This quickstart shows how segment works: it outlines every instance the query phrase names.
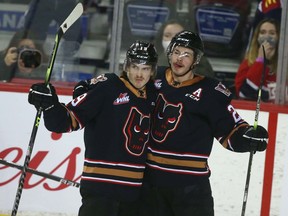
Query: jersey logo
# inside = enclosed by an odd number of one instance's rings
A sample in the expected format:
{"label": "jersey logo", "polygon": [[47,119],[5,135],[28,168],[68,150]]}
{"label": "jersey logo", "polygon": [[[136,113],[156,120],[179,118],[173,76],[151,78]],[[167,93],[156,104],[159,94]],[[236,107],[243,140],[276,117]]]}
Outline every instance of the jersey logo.
{"label": "jersey logo", "polygon": [[147,141],[148,142],[150,126],[150,115],[145,115],[140,112],[137,108],[133,107],[130,111],[127,121],[123,130],[123,132],[126,138],[125,145],[126,148],[129,153],[138,156],[142,154],[144,152]]}
{"label": "jersey logo", "polygon": [[200,88],[198,89],[191,94],[188,93],[184,95],[187,97],[191,97],[190,98],[196,101],[199,101],[202,94],[202,90],[204,89]]}
{"label": "jersey logo", "polygon": [[232,93],[231,93],[229,89],[228,89],[221,83],[220,83],[215,87],[215,91],[216,90],[220,92],[229,97]]}
{"label": "jersey logo", "polygon": [[107,80],[107,77],[105,77],[105,74],[102,74],[100,75],[95,78],[95,77],[90,80],[90,85],[97,84],[98,82],[102,82]]}
{"label": "jersey logo", "polygon": [[162,80],[160,79],[158,79],[154,81],[154,85],[156,89],[160,89],[162,85]]}
{"label": "jersey logo", "polygon": [[118,105],[128,103],[130,100],[128,93],[120,93],[120,95],[114,100],[113,105]]}
{"label": "jersey logo", "polygon": [[156,102],[155,112],[152,121],[152,126],[151,135],[153,139],[157,142],[161,143],[164,142],[169,133],[175,130],[179,122],[182,115],[182,111],[183,107],[182,103],[174,104],[169,103],[165,100],[163,95],[159,93],[159,95]]}

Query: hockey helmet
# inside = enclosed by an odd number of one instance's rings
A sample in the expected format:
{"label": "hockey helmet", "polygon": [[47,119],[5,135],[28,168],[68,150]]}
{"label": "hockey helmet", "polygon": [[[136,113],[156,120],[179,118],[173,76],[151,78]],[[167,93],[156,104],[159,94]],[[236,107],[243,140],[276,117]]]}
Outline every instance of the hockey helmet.
{"label": "hockey helmet", "polygon": [[200,61],[200,60],[204,53],[204,46],[202,40],[198,34],[190,31],[184,30],[175,35],[168,46],[166,51],[168,59],[176,46],[182,46],[193,50],[196,54],[196,63],[197,65]]}
{"label": "hockey helmet", "polygon": [[130,65],[132,63],[141,64],[152,65],[153,69],[156,70],[157,60],[158,62],[158,55],[155,46],[151,43],[140,41],[137,40],[137,41],[132,44],[129,48],[126,53],[126,58],[124,62],[124,70],[126,70],[126,66]]}

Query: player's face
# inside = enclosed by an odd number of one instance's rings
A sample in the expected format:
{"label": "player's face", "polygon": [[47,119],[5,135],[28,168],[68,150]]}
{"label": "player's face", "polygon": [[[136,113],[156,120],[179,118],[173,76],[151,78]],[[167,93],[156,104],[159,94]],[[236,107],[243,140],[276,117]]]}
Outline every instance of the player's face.
{"label": "player's face", "polygon": [[191,68],[194,63],[194,53],[191,49],[179,46],[175,47],[170,57],[171,68],[173,73],[173,76],[176,81],[178,81],[182,82],[191,78],[191,76],[193,76],[192,70]]}
{"label": "player's face", "polygon": [[150,78],[153,74],[152,66],[151,65],[139,64],[131,63],[131,64],[127,69],[127,76],[129,80],[137,89],[141,89],[145,87]]}

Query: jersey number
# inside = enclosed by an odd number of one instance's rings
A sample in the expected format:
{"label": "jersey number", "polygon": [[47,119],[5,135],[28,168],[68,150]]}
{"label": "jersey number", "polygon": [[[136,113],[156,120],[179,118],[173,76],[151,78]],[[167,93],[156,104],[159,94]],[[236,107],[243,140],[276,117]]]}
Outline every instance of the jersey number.
{"label": "jersey number", "polygon": [[235,122],[235,123],[239,122],[242,118],[240,116],[231,104],[230,106],[229,104],[228,109],[229,111],[232,115]]}

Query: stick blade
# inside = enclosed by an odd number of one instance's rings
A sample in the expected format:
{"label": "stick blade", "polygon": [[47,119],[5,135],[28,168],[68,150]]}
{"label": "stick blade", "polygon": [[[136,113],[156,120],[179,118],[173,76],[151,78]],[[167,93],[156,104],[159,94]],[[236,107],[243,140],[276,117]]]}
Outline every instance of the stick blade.
{"label": "stick blade", "polygon": [[84,10],[83,7],[82,3],[78,3],[73,10],[66,19],[61,25],[60,27],[62,30],[63,34],[69,29],[78,18],[82,15]]}

